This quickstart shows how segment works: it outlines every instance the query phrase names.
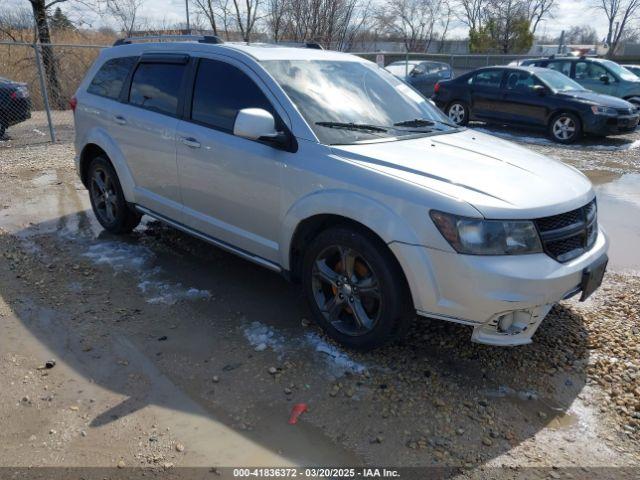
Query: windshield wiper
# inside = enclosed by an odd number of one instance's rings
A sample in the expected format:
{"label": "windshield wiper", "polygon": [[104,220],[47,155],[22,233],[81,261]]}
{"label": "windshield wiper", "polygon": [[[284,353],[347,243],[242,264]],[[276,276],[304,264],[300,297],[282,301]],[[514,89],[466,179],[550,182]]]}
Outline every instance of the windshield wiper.
{"label": "windshield wiper", "polygon": [[434,126],[435,122],[431,120],[417,118],[415,119],[398,122],[393,124],[394,126],[405,127],[414,127],[414,128],[426,126]]}
{"label": "windshield wiper", "polygon": [[408,120],[396,123],[394,123],[394,126],[405,127],[419,128],[420,127],[435,126],[436,124],[443,125],[454,128],[460,128],[460,126],[452,124],[439,120],[424,119],[418,118],[419,119]]}
{"label": "windshield wiper", "polygon": [[316,122],[315,121],[316,125],[323,126],[329,128],[337,128],[353,130],[359,130],[375,132],[387,132],[387,128],[375,125],[367,124],[362,124],[342,122],[320,121],[322,122]]}

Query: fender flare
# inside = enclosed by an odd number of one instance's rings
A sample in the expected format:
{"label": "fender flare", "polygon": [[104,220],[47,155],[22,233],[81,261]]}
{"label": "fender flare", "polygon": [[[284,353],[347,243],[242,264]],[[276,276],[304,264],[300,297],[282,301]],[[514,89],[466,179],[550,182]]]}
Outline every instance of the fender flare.
{"label": "fender flare", "polygon": [[94,129],[86,136],[83,149],[81,153],[81,159],[88,144],[93,144],[99,147],[105,152],[112,164],[116,172],[123,191],[124,196],[127,202],[135,203],[135,182],[132,174],[125,160],[124,155],[116,143],[103,129]]}
{"label": "fender flare", "polygon": [[304,220],[317,215],[333,215],[340,216],[361,224],[373,231],[387,244],[393,241],[401,241],[414,244],[418,243],[417,236],[404,219],[379,201],[361,194],[349,191],[332,189],[313,192],[303,197],[290,207],[282,219],[282,226],[280,240],[280,265],[286,270],[290,270],[290,256],[291,244],[298,225]]}

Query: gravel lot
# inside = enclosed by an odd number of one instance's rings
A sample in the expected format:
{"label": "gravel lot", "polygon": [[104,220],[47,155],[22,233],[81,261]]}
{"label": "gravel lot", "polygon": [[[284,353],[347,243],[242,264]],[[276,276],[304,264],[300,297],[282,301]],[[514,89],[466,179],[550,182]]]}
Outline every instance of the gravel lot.
{"label": "gravel lot", "polygon": [[[469,327],[417,318],[406,341],[368,354],[354,354],[331,343],[308,319],[310,315],[299,291],[280,277],[155,222],[144,222],[130,237],[113,237],[101,231],[90,211],[87,193],[74,174],[72,144],[22,146],[0,141],[0,326],[0,386],[0,461],[1,466],[150,466],[167,475],[178,466],[285,465],[380,465],[461,467],[459,478],[511,477],[530,472],[534,478],[632,478],[636,470],[600,470],[606,466],[640,467],[640,254],[636,251],[640,235],[640,133],[562,148],[530,133],[491,128],[491,133],[521,142],[583,170],[597,187],[602,222],[612,238],[611,267],[602,289],[586,302],[566,301],[555,307],[534,337],[533,345],[507,349],[471,344]],[[286,424],[292,406],[301,401],[310,407],[295,427]],[[50,358],[57,362],[53,369],[44,367]]]}

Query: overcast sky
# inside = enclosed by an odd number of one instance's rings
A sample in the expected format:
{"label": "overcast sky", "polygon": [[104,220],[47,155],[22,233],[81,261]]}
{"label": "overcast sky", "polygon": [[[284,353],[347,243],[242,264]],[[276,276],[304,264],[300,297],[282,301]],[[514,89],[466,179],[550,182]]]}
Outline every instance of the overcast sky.
{"label": "overcast sky", "polygon": [[[606,34],[606,21],[602,13],[591,8],[592,0],[556,0],[557,6],[553,18],[548,19],[538,27],[537,34],[559,35],[560,31],[574,25],[589,25],[596,28],[599,38],[604,38]],[[164,21],[165,24],[172,24],[185,21],[185,0],[147,0],[141,12],[141,16],[149,19],[152,23]],[[75,4],[73,8],[68,7],[71,3],[61,5],[62,9],[74,20],[81,19],[96,27],[101,26],[109,22],[93,11],[78,8]],[[18,6],[28,6],[28,0],[0,0],[0,9],[11,8]],[[458,25],[455,29],[451,31],[450,37],[465,37],[468,31],[462,25]]]}

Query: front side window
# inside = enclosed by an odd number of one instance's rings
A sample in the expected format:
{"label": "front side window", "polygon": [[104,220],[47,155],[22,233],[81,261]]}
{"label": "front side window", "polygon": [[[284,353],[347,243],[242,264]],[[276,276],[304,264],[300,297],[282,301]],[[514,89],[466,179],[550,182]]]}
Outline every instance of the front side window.
{"label": "front side window", "polygon": [[609,78],[609,81],[613,81],[614,79],[609,73],[605,67],[595,62],[590,62],[580,61],[576,63],[575,72],[575,76],[576,80],[593,80],[600,81],[601,77],[605,76]]}
{"label": "front side window", "polygon": [[478,87],[495,88],[499,88],[501,83],[503,72],[502,70],[489,70],[485,71],[481,71],[474,76],[472,81],[473,85]]}
{"label": "front side window", "polygon": [[132,81],[129,98],[129,103],[139,107],[174,116],[177,115],[178,101],[181,83],[185,70],[185,66],[178,64],[152,63],[141,63],[135,71]]}
{"label": "front side window", "polygon": [[123,85],[130,71],[137,61],[137,57],[131,56],[129,57],[122,57],[109,60],[103,64],[94,77],[87,90],[89,93],[113,99],[118,99]]}
{"label": "front side window", "polygon": [[419,93],[387,71],[370,62],[330,60],[268,60],[261,63],[280,85],[322,143],[329,144],[347,144],[378,139],[396,139],[403,136],[432,134],[455,131],[458,127],[448,125],[448,119]]}
{"label": "front side window", "polygon": [[201,59],[199,64],[194,87],[191,117],[194,121],[229,133],[233,132],[234,123],[238,111],[245,108],[260,108],[268,111],[276,117],[275,112],[271,104],[257,85],[243,72],[237,68],[224,62],[207,59]]}

